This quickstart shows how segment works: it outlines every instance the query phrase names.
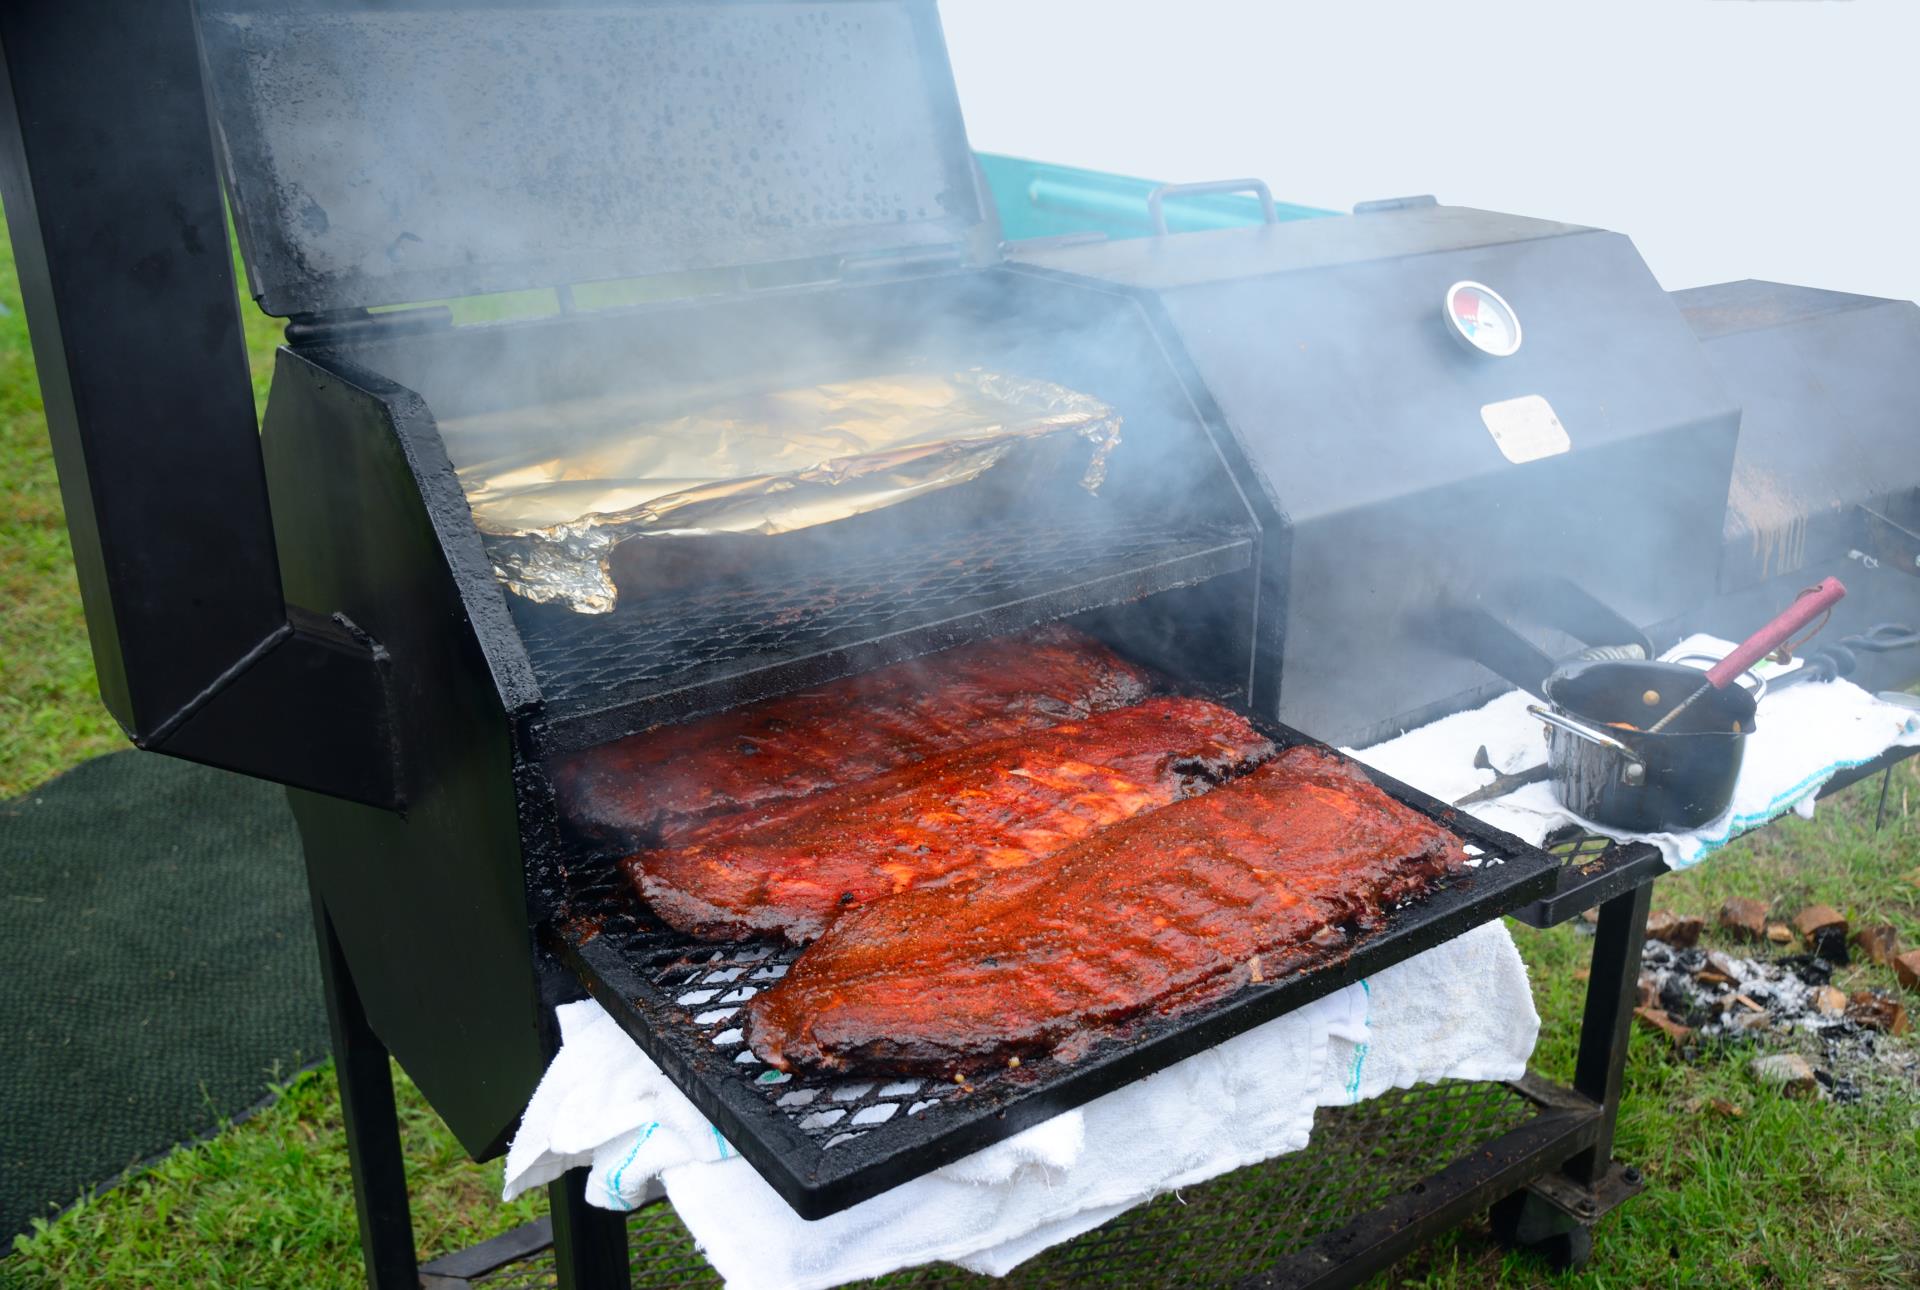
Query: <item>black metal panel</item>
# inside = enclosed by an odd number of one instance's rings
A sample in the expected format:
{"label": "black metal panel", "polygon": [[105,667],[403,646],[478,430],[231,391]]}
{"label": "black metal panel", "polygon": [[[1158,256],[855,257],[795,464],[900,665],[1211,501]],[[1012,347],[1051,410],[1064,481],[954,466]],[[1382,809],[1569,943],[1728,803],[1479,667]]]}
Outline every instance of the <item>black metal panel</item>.
{"label": "black metal panel", "polygon": [[1567,1164],[1566,1173],[1576,1182],[1589,1186],[1598,1185],[1610,1167],[1613,1136],[1623,1085],[1629,1034],[1639,993],[1640,963],[1653,887],[1649,881],[1601,903],[1576,1061],[1574,1089],[1605,1109],[1600,1131],[1593,1145]]}
{"label": "black metal panel", "polygon": [[391,746],[377,649],[320,603],[291,614],[282,598],[227,239],[186,0],[79,0],[74,4],[0,6],[5,75],[0,177],[103,699],[137,744],[147,748],[382,805],[395,804]]}
{"label": "black metal panel", "polygon": [[[1360,939],[1334,961],[1245,989],[1216,1006],[1177,1018],[1146,1018],[1075,1063],[1045,1058],[970,1078],[964,1087],[917,1078],[786,1076],[759,1063],[743,1048],[735,1018],[746,997],[778,977],[798,952],[765,943],[720,946],[691,940],[653,921],[616,872],[603,867],[577,874],[572,916],[551,931],[559,953],[598,1000],[798,1213],[810,1219],[837,1211],[1222,1041],[1464,932],[1552,889],[1556,866],[1550,856],[1369,768],[1370,777],[1392,796],[1449,827],[1484,855],[1484,863],[1392,913],[1386,926]],[[1288,728],[1255,721],[1283,746],[1315,742]]]}
{"label": "black metal panel", "polygon": [[489,592],[499,619],[506,616],[450,470],[432,434],[382,400],[287,349],[280,351],[263,441],[287,584],[295,594],[342,606],[392,648],[391,681],[408,804],[402,815],[307,792],[289,794],[310,870],[371,1025],[469,1152],[481,1159],[501,1151],[545,1066],[548,1005],[539,992],[519,820],[520,802],[505,702],[527,686],[511,669],[512,628],[484,654]]}
{"label": "black metal panel", "polygon": [[329,1029],[330,1048],[337,1079],[343,1132],[349,1155],[357,1222],[368,1286],[381,1290],[418,1285],[419,1275],[388,1050],[371,1030],[360,995],[320,892],[314,888],[311,899]]}
{"label": "black metal panel", "polygon": [[294,7],[277,0],[208,0],[199,11],[230,183],[255,297],[273,314],[318,312],[585,281],[851,255],[961,247],[984,217],[932,0],[791,0],[757,4],[672,0],[604,4],[349,0]]}
{"label": "black metal panel", "polygon": [[1868,506],[1913,529],[1920,522],[1920,305],[1752,280],[1675,292],[1672,298],[1701,341],[1715,372],[1743,411],[1725,528],[1720,590],[1731,593],[1780,576],[1800,576],[1802,585],[1817,580],[1806,571],[1855,549],[1875,552],[1859,507]]}
{"label": "black metal panel", "polygon": [[[1692,333],[1624,237],[1460,208],[1435,207],[1039,252],[1023,258],[1053,274],[1084,274],[1157,297],[1172,335],[1242,446],[1247,494],[1261,500],[1263,529],[1284,518],[1292,526],[1279,716],[1341,743],[1368,743],[1492,693],[1492,678],[1448,631],[1451,610],[1482,608],[1553,656],[1574,647],[1557,623],[1538,620],[1536,587],[1546,578],[1569,578],[1618,617],[1646,627],[1698,607],[1711,593],[1738,420]],[[1522,320],[1525,344],[1509,359],[1479,355],[1450,335],[1441,310],[1447,287],[1463,278],[1484,281],[1507,296]],[[1565,428],[1572,450],[1519,464],[1505,458],[1483,419],[1486,406],[1529,395],[1545,397]]]}
{"label": "black metal panel", "polygon": [[6,63],[4,197],[42,392],[105,700],[129,729],[148,727],[188,706],[224,669],[285,623],[257,454],[251,393],[204,105],[193,71],[192,33],[186,3],[139,4],[98,0],[58,6],[5,5],[0,24]]}

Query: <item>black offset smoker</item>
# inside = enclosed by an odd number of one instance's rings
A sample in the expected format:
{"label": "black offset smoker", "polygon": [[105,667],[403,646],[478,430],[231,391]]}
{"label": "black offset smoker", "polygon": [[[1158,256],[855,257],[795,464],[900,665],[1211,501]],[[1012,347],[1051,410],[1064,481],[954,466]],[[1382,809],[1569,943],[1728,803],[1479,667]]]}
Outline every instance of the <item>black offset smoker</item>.
{"label": "black offset smoker", "polygon": [[[1002,254],[976,186],[932,4],[800,0],[770,7],[657,2],[604,7],[85,3],[0,15],[7,76],[6,199],[105,701],[139,745],[287,783],[307,854],[370,1280],[412,1286],[418,1278],[386,1062],[390,1050],[476,1158],[499,1154],[554,1047],[552,1005],[592,991],[803,1214],[835,1210],[1506,911],[1542,925],[1603,904],[1575,1087],[1522,1082],[1520,1122],[1265,1275],[1274,1282],[1356,1279],[1503,1196],[1510,1234],[1576,1258],[1590,1224],[1637,1184],[1609,1150],[1654,855],[1626,847],[1557,871],[1534,850],[1456,820],[1496,864],[1409,914],[1342,966],[1283,983],[1102,1060],[991,1085],[853,1141],[782,1112],[715,1031],[670,1003],[690,950],[612,900],[604,869],[559,826],[546,761],[604,740],[950,645],[1068,617],[1188,685],[1342,743],[1382,737],[1488,695],[1574,643],[1665,642],[1733,601],[1779,597],[1846,552],[1808,540],[1729,580],[1727,494],[1744,457],[1739,360],[1695,339],[1712,301],[1683,314],[1616,234],[1419,203],[1306,225]],[[1091,391],[1124,412],[1128,434],[1099,500],[970,493],[940,522],[719,597],[696,585],[590,617],[531,605],[501,589],[438,423],[617,389],[673,408],[693,391],[854,374],[909,359],[990,366]],[[1436,324],[1439,294],[1456,279],[1495,280],[1529,319],[1531,349],[1493,364],[1454,346]],[[1874,494],[1820,503],[1870,508],[1882,552],[1916,527],[1915,465],[1896,455],[1914,392],[1872,386],[1884,428],[1854,450],[1879,459]],[[623,1283],[625,1220],[584,1205],[576,1176],[553,1187],[553,1236],[563,1285]],[[222,170],[256,299],[290,322],[258,439],[228,266]],[[1529,459],[1501,451],[1481,408],[1539,394],[1568,426],[1570,450]],[[536,288],[552,294],[552,318],[461,327],[437,300]],[[1912,612],[1914,583],[1888,558],[1850,575],[1857,603]],[[1570,490],[1608,490],[1610,542],[1566,505]],[[1874,333],[1897,353],[1916,350],[1910,305]],[[586,310],[589,284],[614,279],[639,303]],[[1870,318],[1780,307],[1781,326]],[[764,951],[733,946],[727,965],[752,970]]]}

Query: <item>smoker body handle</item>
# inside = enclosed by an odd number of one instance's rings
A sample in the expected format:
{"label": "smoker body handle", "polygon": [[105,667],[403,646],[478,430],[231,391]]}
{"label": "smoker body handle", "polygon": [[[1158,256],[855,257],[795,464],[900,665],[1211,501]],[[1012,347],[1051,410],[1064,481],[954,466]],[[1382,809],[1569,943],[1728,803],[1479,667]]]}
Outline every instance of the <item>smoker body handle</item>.
{"label": "smoker body handle", "polygon": [[1278,223],[1277,209],[1268,184],[1258,179],[1245,178],[1188,183],[1171,183],[1158,185],[1147,196],[1148,215],[1155,236],[1167,236],[1169,230],[1163,206],[1166,197],[1251,193],[1259,199],[1265,224]]}
{"label": "smoker body handle", "polygon": [[65,0],[59,4],[0,5],[0,180],[102,697],[137,746],[363,802],[398,807],[398,773],[380,649],[343,619],[285,604],[190,0]]}

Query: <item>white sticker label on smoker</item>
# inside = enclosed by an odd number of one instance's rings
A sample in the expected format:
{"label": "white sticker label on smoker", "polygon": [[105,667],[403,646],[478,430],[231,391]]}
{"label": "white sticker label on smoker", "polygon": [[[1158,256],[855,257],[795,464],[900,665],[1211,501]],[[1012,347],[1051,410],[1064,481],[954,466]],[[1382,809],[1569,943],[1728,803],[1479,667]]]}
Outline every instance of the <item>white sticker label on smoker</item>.
{"label": "white sticker label on smoker", "polygon": [[1481,411],[1482,420],[1501,452],[1513,463],[1523,463],[1567,452],[1571,446],[1570,438],[1551,406],[1544,397],[1535,394],[1483,405]]}

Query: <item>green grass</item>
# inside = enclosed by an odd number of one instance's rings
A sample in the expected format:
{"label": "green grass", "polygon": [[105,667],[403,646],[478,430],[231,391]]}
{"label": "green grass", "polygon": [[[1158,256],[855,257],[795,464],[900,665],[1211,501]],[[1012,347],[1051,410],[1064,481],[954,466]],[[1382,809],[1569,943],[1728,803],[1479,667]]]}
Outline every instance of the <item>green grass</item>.
{"label": "green grass", "polygon": [[100,705],[26,329],[10,242],[0,245],[0,363],[0,495],[7,499],[0,513],[0,619],[0,798],[11,796],[80,759],[120,746],[119,730]]}
{"label": "green grass", "polygon": [[[0,1265],[0,1287],[14,1288],[67,1286],[350,1287],[364,1284],[335,1078],[330,1067],[297,1076],[268,1109],[204,1143],[176,1152],[127,1185],[82,1204],[19,1242],[20,1253]],[[412,1215],[422,1257],[461,1248],[537,1217],[544,1209],[537,1192],[505,1206],[500,1201],[501,1166],[473,1164],[396,1067],[403,1140],[410,1168]]]}
{"label": "green grass", "polygon": [[[1649,1188],[1601,1224],[1590,1269],[1560,1283],[1583,1286],[1920,1286],[1920,1091],[1909,1074],[1872,1084],[1858,1105],[1792,1100],[1758,1087],[1748,1071],[1749,1058],[1768,1049],[1734,1045],[1684,1062],[1661,1037],[1635,1029],[1615,1153],[1645,1171]],[[1770,900],[1780,918],[1818,900],[1848,913],[1854,925],[1892,922],[1907,946],[1920,942],[1920,886],[1910,879],[1920,861],[1920,769],[1908,761],[1892,774],[1887,825],[1873,832],[1880,781],[1866,781],[1822,804],[1814,821],[1788,818],[1736,844],[1693,871],[1661,879],[1655,905],[1708,920],[1704,945],[1752,954],[1711,926],[1722,902],[1733,895]],[[1574,974],[1587,966],[1593,940],[1570,925],[1542,932],[1515,927],[1544,1024],[1534,1068],[1551,1079],[1570,1080],[1585,986]],[[1538,1260],[1503,1255],[1477,1226],[1443,1240],[1401,1269],[1400,1282],[1411,1285],[1534,1285],[1547,1277]],[[1857,963],[1834,978],[1843,989],[1898,986],[1890,970]],[[1735,1120],[1701,1108],[1711,1098],[1722,1098],[1746,1112]],[[1920,1016],[1920,996],[1906,995],[1909,1008]]]}
{"label": "green grass", "polygon": [[[1717,1051],[1686,1063],[1650,1034],[1634,1034],[1616,1150],[1646,1171],[1650,1188],[1601,1225],[1594,1264],[1562,1285],[1892,1286],[1920,1284],[1920,1105],[1911,1086],[1879,1085],[1857,1106],[1786,1100],[1757,1088],[1746,1071],[1750,1050]],[[0,1286],[16,1290],[67,1285],[346,1286],[361,1284],[352,1202],[332,1071],[325,1069],[294,1079],[262,1113],[37,1227],[0,1266]],[[85,757],[120,746],[118,731],[99,705],[9,249],[0,245],[0,489],[0,590],[9,608],[0,618],[0,797],[15,794]],[[1907,944],[1920,943],[1920,888],[1906,876],[1920,869],[1920,773],[1911,762],[1894,773],[1887,829],[1872,832],[1877,780],[1824,804],[1815,822],[1791,819],[1658,886],[1657,905],[1709,917],[1732,894],[1769,899],[1783,916],[1819,899],[1862,921],[1894,922]],[[470,1163],[403,1076],[399,1085],[419,1245],[425,1256],[462,1246],[528,1220],[541,1202],[498,1203],[500,1166]],[[1569,926],[1542,933],[1515,927],[1544,1023],[1535,1067],[1553,1079],[1570,1077],[1590,941]],[[1537,1259],[1505,1254],[1474,1224],[1426,1249],[1394,1273],[1396,1283],[1433,1286],[1536,1285],[1552,1279]],[[279,326],[247,308],[247,333],[257,396],[263,397]],[[1889,972],[1850,968],[1841,985],[1892,985]],[[1715,1096],[1745,1109],[1733,1120],[1696,1109]]]}

